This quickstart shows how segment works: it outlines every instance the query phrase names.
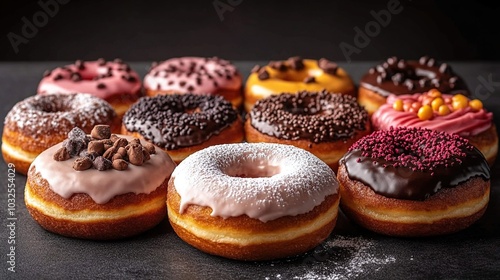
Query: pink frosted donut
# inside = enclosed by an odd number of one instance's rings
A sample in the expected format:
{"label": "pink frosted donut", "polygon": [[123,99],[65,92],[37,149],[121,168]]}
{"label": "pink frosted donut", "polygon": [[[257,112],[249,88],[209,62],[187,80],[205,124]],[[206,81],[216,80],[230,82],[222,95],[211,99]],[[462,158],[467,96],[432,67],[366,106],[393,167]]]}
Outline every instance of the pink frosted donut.
{"label": "pink frosted donut", "polygon": [[324,162],[305,150],[288,145],[265,143],[238,143],[212,146],[193,154],[180,163],[173,173],[169,183],[167,204],[170,221],[175,231],[184,241],[205,252],[230,258],[246,260],[259,260],[286,257],[304,252],[316,246],[330,234],[336,222],[339,201],[338,184],[334,173]]}
{"label": "pink frosted donut", "polygon": [[89,93],[106,101],[111,104],[119,116],[122,116],[128,109],[141,95],[141,83],[138,74],[130,68],[130,66],[119,59],[112,61],[105,61],[103,58],[96,61],[86,61],[78,60],[73,64],[48,70],[44,73],[44,77],[40,82],[38,88],[38,94],[69,93],[80,92]]}
{"label": "pink frosted donut", "polygon": [[147,95],[152,96],[160,94],[181,94],[185,93],[208,94],[220,95],[237,107],[241,105],[242,101],[241,89],[242,85],[242,78],[235,66],[228,61],[215,57],[211,58],[193,57],[182,57],[169,59],[160,63],[153,63],[152,67],[144,79],[144,85]]}

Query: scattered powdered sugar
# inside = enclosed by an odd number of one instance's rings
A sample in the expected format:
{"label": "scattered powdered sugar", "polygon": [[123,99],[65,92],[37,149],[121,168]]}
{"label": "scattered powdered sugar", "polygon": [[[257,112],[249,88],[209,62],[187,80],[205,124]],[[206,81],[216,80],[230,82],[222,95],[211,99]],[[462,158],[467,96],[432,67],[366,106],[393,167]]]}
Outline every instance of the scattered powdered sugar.
{"label": "scattered powdered sugar", "polygon": [[238,144],[228,144],[212,146],[191,155],[181,162],[172,175],[175,187],[181,198],[181,213],[188,205],[193,204],[211,207],[213,216],[228,217],[246,215],[264,222],[284,216],[293,216],[309,212],[324,201],[325,197],[338,191],[338,183],[332,170],[322,161],[307,151],[287,145],[264,143],[242,143]]}
{"label": "scattered powdered sugar", "polygon": [[305,268],[302,274],[289,274],[285,271],[263,278],[267,280],[278,279],[315,280],[335,280],[352,279],[363,276],[366,277],[375,271],[380,270],[383,265],[387,265],[396,262],[396,257],[377,252],[373,241],[364,237],[356,237],[336,235],[325,242],[307,255],[299,265]]}

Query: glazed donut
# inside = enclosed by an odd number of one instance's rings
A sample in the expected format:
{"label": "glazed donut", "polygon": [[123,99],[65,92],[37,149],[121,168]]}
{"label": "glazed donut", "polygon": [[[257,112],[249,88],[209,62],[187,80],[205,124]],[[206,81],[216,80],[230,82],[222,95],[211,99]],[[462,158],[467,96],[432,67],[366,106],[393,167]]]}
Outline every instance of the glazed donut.
{"label": "glazed donut", "polygon": [[401,127],[388,130],[374,132],[355,143],[341,161],[338,173],[338,179],[340,183],[341,207],[346,216],[365,228],[385,235],[411,237],[442,235],[457,232],[470,226],[483,215],[489,202],[490,186],[490,169],[483,155],[465,139],[460,136],[426,129]]}
{"label": "glazed donut", "polygon": [[166,196],[168,180],[175,166],[171,159],[160,149],[148,143],[120,135],[110,136],[110,130],[100,126],[95,134],[93,129],[91,138],[79,129],[72,130],[68,139],[46,150],[37,157],[29,169],[25,191],[25,204],[32,217],[45,229],[51,232],[70,237],[99,240],[115,239],[127,237],[138,234],[152,228],[166,217]]}
{"label": "glazed donut", "polygon": [[72,95],[62,94],[40,95],[30,97],[16,104],[7,115],[5,119],[2,137],[2,153],[5,161],[14,164],[19,173],[26,174],[30,165],[37,155],[48,148],[64,140],[73,127],[78,127],[89,133],[96,124],[104,124],[109,125],[115,122],[116,114],[112,107],[106,102],[90,95],[81,93]]}
{"label": "glazed donut", "polygon": [[359,85],[358,101],[368,112],[370,116],[381,106],[386,103],[386,99],[390,94],[401,95],[425,92],[435,88],[444,93],[451,94],[460,94],[469,95],[469,91],[463,79],[456,74],[448,64],[444,63],[438,63],[435,59],[424,56],[417,61],[411,60],[407,61],[396,57],[391,57],[381,64],[371,68],[362,78]]}
{"label": "glazed donut", "polygon": [[95,61],[88,61],[78,60],[73,64],[45,71],[43,79],[40,82],[38,88],[38,94],[67,93],[74,93],[76,92],[89,93],[106,101],[115,109],[119,120],[132,104],[135,103],[142,94],[141,89],[141,83],[138,74],[130,68],[130,66],[119,59],[112,61],[106,61],[102,58]]}
{"label": "glazed donut", "polygon": [[230,103],[219,96],[196,94],[173,94],[171,95],[160,95],[153,97],[145,97],[135,104],[131,108],[125,115],[123,119],[122,132],[123,134],[141,137],[162,148],[169,154],[177,164],[189,155],[208,146],[225,143],[235,143],[242,142],[244,138],[242,121],[236,110],[232,107]]}
{"label": "glazed donut", "polygon": [[211,254],[239,260],[266,260],[287,257],[303,253],[317,246],[331,234],[336,222],[339,202],[338,185],[334,172],[320,160],[308,152],[288,145],[261,143],[256,144],[240,143],[213,146],[195,153],[184,160],[174,171],[168,185],[167,200],[168,216],[173,229],[181,239],[198,249]]}
{"label": "glazed donut", "polygon": [[144,79],[144,87],[148,96],[155,96],[161,94],[181,94],[188,93],[203,94],[220,95],[232,103],[235,108],[239,108],[242,103],[242,78],[235,66],[228,61],[215,57],[210,58],[194,57],[183,57],[179,58],[174,58],[158,63],[153,63],[149,72]]}
{"label": "glazed donut", "polygon": [[392,126],[396,127],[400,126],[419,127],[442,131],[449,133],[454,133],[468,139],[470,143],[480,150],[487,160],[490,166],[492,166],[496,158],[498,150],[498,138],[495,125],[493,122],[493,114],[485,110],[481,101],[477,99],[471,100],[461,94],[453,95],[441,94],[438,90],[434,89],[421,94],[405,95],[396,96],[391,94],[387,99],[387,103],[381,106],[372,116],[372,122],[375,129],[387,130]]}
{"label": "glazed donut", "polygon": [[370,133],[370,125],[368,116],[365,110],[359,105],[354,97],[340,94],[332,94],[325,91],[317,92],[309,92],[304,91],[294,94],[286,93],[275,95],[259,100],[248,114],[245,124],[245,133],[247,142],[266,142],[288,144],[307,150],[321,159],[335,171],[338,167],[338,162],[352,144],[362,137]]}
{"label": "glazed donut", "polygon": [[255,102],[271,95],[286,92],[292,93],[302,91],[318,91],[325,90],[332,92],[352,95],[356,94],[355,86],[352,80],[345,70],[341,68],[335,63],[323,58],[318,61],[309,59],[303,59],[299,57],[292,57],[284,61],[271,61],[267,66],[261,67],[257,65],[253,68],[245,87],[245,111],[250,111]]}

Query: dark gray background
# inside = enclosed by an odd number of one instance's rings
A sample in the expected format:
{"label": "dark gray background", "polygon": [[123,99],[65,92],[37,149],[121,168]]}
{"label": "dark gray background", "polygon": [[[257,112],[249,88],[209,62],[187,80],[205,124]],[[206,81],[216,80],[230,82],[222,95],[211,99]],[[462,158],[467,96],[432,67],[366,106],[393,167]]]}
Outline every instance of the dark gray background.
{"label": "dark gray background", "polygon": [[[270,1],[236,0],[180,1],[132,1],[128,0],[92,1],[71,0],[66,4],[60,4],[57,12],[45,22],[40,18],[43,25],[20,45],[16,54],[8,37],[9,32],[22,36],[23,16],[32,23],[34,15],[43,10],[37,1],[13,0],[0,2],[0,61],[35,60],[74,60],[78,58],[88,59],[120,57],[128,61],[150,61],[185,55],[218,56],[233,60],[264,60],[279,59],[294,55],[313,58],[325,57],[339,61],[346,60],[339,46],[342,42],[354,45],[355,27],[362,29],[374,19],[371,13],[386,9],[390,0],[374,1]],[[392,17],[386,27],[382,27],[361,52],[351,56],[351,60],[380,60],[393,55],[409,58],[415,58],[425,54],[431,55],[441,60],[500,60],[500,33],[498,26],[499,4],[490,4],[485,1],[421,1],[399,0],[402,11]],[[214,3],[234,4],[222,14],[223,21],[217,12]],[[45,3],[57,0],[39,0]]]}

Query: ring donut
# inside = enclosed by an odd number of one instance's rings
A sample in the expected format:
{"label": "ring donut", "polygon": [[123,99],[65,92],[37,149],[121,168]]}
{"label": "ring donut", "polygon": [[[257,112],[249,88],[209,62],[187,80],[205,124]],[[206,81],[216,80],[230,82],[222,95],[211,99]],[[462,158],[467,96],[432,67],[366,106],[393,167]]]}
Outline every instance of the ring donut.
{"label": "ring donut", "polygon": [[358,99],[360,104],[364,106],[367,111],[371,115],[381,106],[386,103],[386,98],[391,94],[398,95],[419,93],[428,91],[434,88],[438,89],[440,92],[448,94],[460,94],[468,95],[469,91],[463,79],[457,75],[447,63],[438,63],[435,59],[424,56],[417,61],[413,60],[408,61],[395,57],[391,57],[381,64],[371,68],[362,78],[359,85]]}
{"label": "ring donut", "polygon": [[68,65],[51,70],[47,70],[39,84],[37,93],[42,95],[46,94],[61,93],[71,94],[76,92],[87,93],[100,98],[110,103],[117,113],[119,120],[132,104],[136,102],[142,94],[141,91],[141,82],[137,73],[131,69],[129,65],[125,63],[120,59],[116,59],[113,61],[107,61],[101,58],[95,61],[90,61],[78,60],[73,64]]}
{"label": "ring donut", "polygon": [[235,66],[228,61],[215,57],[210,58],[194,57],[183,57],[169,59],[160,63],[153,63],[152,67],[144,79],[144,87],[148,96],[154,96],[162,94],[182,94],[186,93],[205,94],[220,95],[232,103],[235,108],[239,108],[242,103],[242,96],[241,92],[242,86],[242,78]]}
{"label": "ring donut", "polygon": [[357,102],[356,98],[346,95],[329,93],[325,91],[317,92],[304,92],[293,93],[286,93],[271,96],[257,101],[247,116],[245,127],[246,140],[251,143],[264,142],[287,144],[307,150],[321,159],[335,171],[338,167],[338,161],[357,140],[371,132],[368,114]]}
{"label": "ring donut", "polygon": [[180,238],[198,249],[211,254],[239,260],[265,260],[293,256],[310,250],[327,238],[333,229],[337,218],[339,198],[335,174],[327,165],[307,151],[288,145],[262,143],[256,144],[240,143],[213,146],[192,154],[175,169],[170,180],[167,195],[168,217],[173,228]]}
{"label": "ring donut", "polygon": [[161,95],[141,98],[125,115],[123,119],[122,132],[123,134],[141,137],[165,150],[177,164],[194,152],[212,145],[227,143],[237,143],[243,141],[244,137],[242,120],[235,108],[227,101],[220,96],[187,93],[183,94]]}
{"label": "ring donut", "polygon": [[410,237],[442,235],[459,231],[468,227],[483,215],[489,202],[490,186],[490,169],[483,155],[465,139],[457,135],[420,128],[399,127],[394,129],[377,131],[363,138],[354,144],[343,158],[338,171],[338,179],[340,183],[341,208],[348,217],[365,228],[386,235]]}
{"label": "ring donut", "polygon": [[497,156],[498,150],[498,137],[495,124],[493,122],[493,114],[485,109],[482,102],[477,99],[471,100],[460,94],[455,95],[443,94],[435,89],[420,94],[402,95],[390,95],[387,99],[387,103],[381,106],[372,116],[372,123],[375,129],[386,130],[392,126],[397,127],[401,126],[426,128],[459,135],[469,140],[471,144],[478,148],[484,155],[490,166],[492,166]]}
{"label": "ring donut", "polygon": [[32,96],[18,103],[10,110],[5,119],[2,137],[2,152],[5,162],[14,163],[18,172],[23,174],[27,173],[30,165],[39,154],[50,147],[64,140],[69,132],[76,126],[89,133],[94,126],[99,124],[110,125],[116,123],[116,114],[112,107],[106,102],[89,94],[77,93],[79,94],[57,94]]}
{"label": "ring donut", "polygon": [[284,61],[273,61],[263,67],[256,65],[253,69],[246,83],[245,90],[245,110],[248,112],[257,101],[273,94],[279,94],[285,92],[293,93],[303,91],[318,91],[325,90],[330,92],[346,94],[354,96],[356,93],[354,84],[347,72],[335,63],[323,58],[318,61],[309,59],[303,59],[299,57],[292,57]]}

